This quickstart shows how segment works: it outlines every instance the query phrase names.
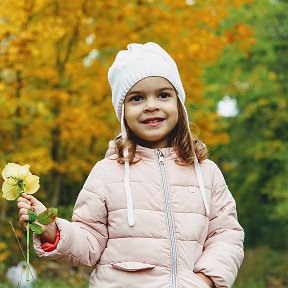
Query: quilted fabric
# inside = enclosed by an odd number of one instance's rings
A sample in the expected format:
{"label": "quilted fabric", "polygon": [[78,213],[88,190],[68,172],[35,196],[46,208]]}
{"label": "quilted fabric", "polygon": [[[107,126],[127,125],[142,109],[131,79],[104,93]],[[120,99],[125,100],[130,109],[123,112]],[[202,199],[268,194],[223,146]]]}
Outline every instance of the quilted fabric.
{"label": "quilted fabric", "polygon": [[[201,169],[203,173],[206,192],[210,201],[209,205],[211,210],[209,218],[207,217],[193,166],[183,167],[174,162],[176,155],[171,148],[160,148],[163,155],[169,191],[170,212],[173,220],[173,232],[175,239],[176,263],[172,263],[171,231],[168,226],[167,215],[167,199],[165,199],[156,150],[141,147],[137,147],[136,157],[141,158],[139,162],[130,166],[130,179],[134,208],[135,225],[131,228],[127,222],[127,214],[125,194],[123,183],[124,171],[124,165],[117,162],[112,143],[105,158],[97,163],[92,170],[80,192],[74,208],[72,222],[57,217],[56,223],[60,231],[60,240],[56,250],[49,252],[42,251],[39,238],[34,237],[34,247],[39,256],[62,261],[72,265],[96,266],[90,278],[89,287],[100,288],[147,288],[208,288],[207,284],[194,273],[201,272],[210,277],[217,287],[231,287],[235,279],[243,258],[243,246],[244,232],[237,220],[235,202],[218,167],[211,160],[206,160],[201,163]],[[171,280],[172,265],[176,265],[176,283],[173,287]]]}

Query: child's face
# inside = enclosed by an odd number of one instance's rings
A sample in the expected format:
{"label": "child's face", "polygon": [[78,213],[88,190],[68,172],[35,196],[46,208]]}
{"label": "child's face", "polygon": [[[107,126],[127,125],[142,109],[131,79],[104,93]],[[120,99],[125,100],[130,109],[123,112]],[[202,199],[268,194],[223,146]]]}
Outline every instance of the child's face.
{"label": "child's face", "polygon": [[168,139],[169,135],[176,125],[178,120],[178,110],[177,106],[178,96],[172,84],[167,80],[161,77],[147,77],[134,85],[127,94],[124,102],[125,108],[125,119],[129,128],[138,139],[141,146],[152,148],[160,148],[169,146]]}

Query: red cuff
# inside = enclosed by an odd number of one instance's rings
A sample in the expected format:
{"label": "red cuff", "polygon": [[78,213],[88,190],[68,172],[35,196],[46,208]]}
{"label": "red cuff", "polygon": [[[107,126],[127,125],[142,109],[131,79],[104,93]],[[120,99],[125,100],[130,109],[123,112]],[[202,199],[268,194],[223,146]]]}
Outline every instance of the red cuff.
{"label": "red cuff", "polygon": [[56,249],[57,246],[59,241],[60,241],[60,232],[57,228],[55,243],[45,242],[41,244],[41,248],[46,252],[50,252]]}

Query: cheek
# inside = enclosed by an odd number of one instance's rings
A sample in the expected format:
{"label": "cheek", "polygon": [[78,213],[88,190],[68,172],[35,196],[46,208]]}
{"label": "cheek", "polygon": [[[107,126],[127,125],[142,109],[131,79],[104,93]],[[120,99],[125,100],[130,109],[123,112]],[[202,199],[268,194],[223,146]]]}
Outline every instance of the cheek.
{"label": "cheek", "polygon": [[176,108],[177,109],[173,109],[172,114],[173,115],[175,115],[173,117],[173,121],[175,125],[177,124],[179,117],[178,109]]}
{"label": "cheek", "polygon": [[177,126],[178,122],[178,116],[176,117],[175,118],[173,122],[173,126],[172,124],[173,128],[170,130],[172,130]]}
{"label": "cheek", "polygon": [[128,127],[129,127],[133,126],[133,122],[134,124],[136,120],[136,116],[137,116],[134,109],[127,108],[126,110],[125,108],[124,116],[124,120]]}

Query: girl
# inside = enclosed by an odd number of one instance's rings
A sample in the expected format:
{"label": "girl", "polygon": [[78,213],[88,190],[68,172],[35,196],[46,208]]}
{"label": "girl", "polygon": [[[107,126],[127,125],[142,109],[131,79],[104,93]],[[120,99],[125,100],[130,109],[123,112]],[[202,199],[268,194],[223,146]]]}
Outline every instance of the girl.
{"label": "girl", "polygon": [[[244,232],[237,220],[235,202],[218,167],[208,159],[205,146],[191,136],[186,109],[184,105],[185,94],[175,61],[158,45],[152,42],[144,44],[129,44],[127,50],[120,51],[108,73],[108,77],[112,90],[112,100],[117,116],[121,123],[121,134],[110,145],[105,157],[94,166],[81,191],[76,202],[71,223],[59,217],[51,224],[42,227],[44,232],[39,236],[34,235],[34,247],[39,256],[61,261],[74,265],[96,266],[90,278],[89,287],[102,288],[188,288],[231,287],[235,279],[243,258],[243,244]],[[44,205],[31,195],[24,195],[18,199],[20,222],[24,227],[29,218],[27,208],[39,213],[46,209]]]}

